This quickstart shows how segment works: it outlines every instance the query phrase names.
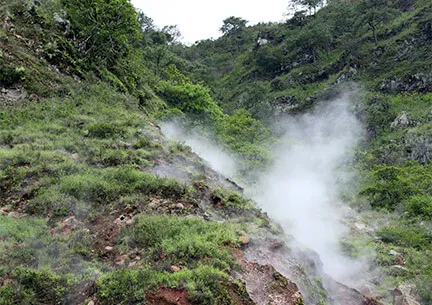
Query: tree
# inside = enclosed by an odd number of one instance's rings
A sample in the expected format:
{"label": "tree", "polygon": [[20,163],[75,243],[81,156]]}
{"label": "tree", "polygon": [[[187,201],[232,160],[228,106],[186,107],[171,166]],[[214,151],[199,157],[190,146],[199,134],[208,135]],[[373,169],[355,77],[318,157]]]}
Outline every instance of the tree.
{"label": "tree", "polygon": [[357,26],[360,27],[365,24],[367,24],[372,33],[375,45],[378,46],[378,41],[377,30],[380,25],[387,22],[399,12],[391,6],[389,0],[361,0],[357,7],[357,11],[360,17]]}
{"label": "tree", "polygon": [[220,30],[223,34],[224,35],[229,36],[233,36],[238,34],[245,28],[248,21],[238,17],[230,16],[232,17],[227,18],[223,20],[223,24]]}
{"label": "tree", "polygon": [[327,1],[321,0],[292,0],[291,2],[291,6],[292,6],[295,12],[300,11],[304,9],[308,9],[310,14],[315,14],[317,10],[317,8],[321,5],[325,5],[323,4]]}
{"label": "tree", "polygon": [[72,28],[80,53],[84,60],[89,62],[104,63],[108,66],[114,65],[120,59],[126,57],[131,50],[133,42],[140,38],[140,24],[135,10],[131,3],[127,0],[63,0],[63,4],[71,22]]}
{"label": "tree", "polygon": [[148,17],[144,12],[140,11],[138,11],[138,16],[137,14],[138,21],[140,25],[141,29],[143,33],[149,33],[157,29],[156,28],[156,27],[152,18]]}
{"label": "tree", "polygon": [[320,24],[315,22],[316,23],[310,23],[304,27],[302,29],[296,36],[291,38],[288,42],[287,49],[295,49],[297,54],[307,54],[311,56],[314,63],[317,60],[319,51],[323,51],[327,54],[329,52],[331,41],[331,34],[328,26],[324,24]]}

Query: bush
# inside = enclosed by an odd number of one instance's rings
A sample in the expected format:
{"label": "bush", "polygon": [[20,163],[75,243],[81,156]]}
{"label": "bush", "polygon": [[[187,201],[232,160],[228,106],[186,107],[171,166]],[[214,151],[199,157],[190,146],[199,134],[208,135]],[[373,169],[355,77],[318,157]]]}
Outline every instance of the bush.
{"label": "bush", "polygon": [[114,138],[123,136],[127,133],[126,132],[125,128],[114,125],[116,124],[101,122],[103,123],[97,123],[90,126],[88,130],[88,133],[90,137],[101,138],[105,139],[108,138]]}
{"label": "bush", "polygon": [[229,276],[221,271],[205,265],[200,265],[194,270],[185,268],[178,272],[173,273],[163,272],[147,269],[134,270],[129,269],[116,271],[108,273],[99,278],[97,282],[98,292],[98,297],[102,304],[133,304],[145,301],[145,294],[153,290],[157,290],[161,285],[171,287],[185,287],[189,293],[189,300],[194,304],[232,304],[229,292],[226,287]]}
{"label": "bush", "polygon": [[171,216],[138,216],[131,232],[125,232],[132,235],[133,241],[137,246],[146,248],[158,253],[162,252],[167,255],[166,260],[174,262],[182,261],[195,266],[200,260],[211,259],[211,262],[215,267],[223,269],[228,268],[233,261],[231,256],[227,250],[222,246],[226,244],[237,245],[237,239],[236,232],[238,228],[233,225],[223,225],[216,223],[207,222],[201,219],[180,218]]}
{"label": "bush", "polygon": [[22,289],[19,293],[26,301],[26,302],[40,304],[57,304],[62,303],[63,298],[69,292],[70,280],[67,276],[60,276],[54,273],[50,270],[46,268],[38,269],[30,269],[22,267],[18,267],[13,274]]}
{"label": "bush", "polygon": [[404,206],[406,211],[409,213],[410,217],[420,216],[424,218],[428,219],[432,218],[432,197],[429,195],[424,194],[420,195],[416,195],[411,197],[404,201]]}

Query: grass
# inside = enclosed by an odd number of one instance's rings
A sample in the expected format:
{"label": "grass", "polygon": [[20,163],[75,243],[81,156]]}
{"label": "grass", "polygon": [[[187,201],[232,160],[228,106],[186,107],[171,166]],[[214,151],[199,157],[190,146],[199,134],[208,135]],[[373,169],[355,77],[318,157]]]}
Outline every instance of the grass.
{"label": "grass", "polygon": [[240,240],[238,235],[242,228],[240,225],[228,224],[222,225],[218,223],[208,222],[201,219],[183,218],[162,215],[158,216],[141,216],[137,217],[136,222],[133,228],[124,232],[123,236],[131,238],[130,243],[154,253],[163,253],[165,257],[164,264],[184,262],[189,266],[193,266],[200,262],[207,262],[220,269],[228,269],[233,262],[232,258],[228,250],[224,245],[236,246]]}
{"label": "grass", "polygon": [[[126,304],[145,300],[145,293],[157,289],[161,285],[169,287],[182,287],[188,290],[190,300],[202,304],[221,304],[222,299],[229,304],[229,296],[225,282],[227,281],[234,261],[229,248],[234,247],[239,243],[239,233],[242,227],[234,224],[223,224],[191,218],[182,218],[165,215],[154,216],[140,215],[135,218],[134,227],[123,229],[122,238],[132,248],[137,247],[146,257],[144,261],[149,262],[155,262],[152,267],[144,264],[139,269],[121,270],[105,274],[97,282],[100,299],[103,304]],[[174,265],[182,269],[177,272],[167,271]]]}
{"label": "grass", "polygon": [[92,280],[99,272],[100,265],[95,261],[91,262],[83,260],[79,254],[79,248],[90,246],[85,241],[86,231],[76,231],[70,235],[61,237],[56,237],[50,234],[46,221],[42,219],[29,217],[17,219],[5,216],[0,216],[0,280],[13,279],[13,282],[0,288],[0,296],[1,304],[8,304],[27,303],[31,304],[52,303],[57,303],[65,300],[72,287],[84,281]]}

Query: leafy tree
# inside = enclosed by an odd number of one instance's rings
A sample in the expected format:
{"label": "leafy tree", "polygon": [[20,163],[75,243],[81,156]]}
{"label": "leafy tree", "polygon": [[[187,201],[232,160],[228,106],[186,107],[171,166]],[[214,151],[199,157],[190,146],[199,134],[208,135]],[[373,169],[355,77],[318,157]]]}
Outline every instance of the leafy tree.
{"label": "leafy tree", "polygon": [[[299,6],[303,8],[307,8],[311,14],[315,14],[318,7],[318,6],[323,5],[325,1],[323,0],[293,0],[292,3],[295,6],[293,7]],[[296,9],[295,7],[295,11],[298,11],[297,7]]]}
{"label": "leafy tree", "polygon": [[137,14],[138,21],[141,27],[142,32],[145,33],[149,33],[157,29],[156,28],[156,27],[152,18],[148,17],[144,12],[140,11],[139,10]]}
{"label": "leafy tree", "polygon": [[378,45],[378,40],[377,31],[380,25],[389,21],[393,17],[397,14],[397,10],[392,7],[389,0],[361,0],[357,6],[357,10],[359,17],[357,22],[357,26],[360,27],[367,24],[372,33],[374,39],[375,45]]}
{"label": "leafy tree", "polygon": [[301,30],[298,34],[288,41],[289,49],[297,49],[297,54],[303,54],[305,53],[312,56],[313,62],[317,62],[316,61],[318,57],[318,52],[321,51],[329,52],[331,41],[331,34],[329,28],[324,24],[314,23],[310,23]]}
{"label": "leafy tree", "polygon": [[223,35],[230,36],[238,35],[245,28],[248,21],[238,17],[230,16],[232,17],[227,18],[223,20],[223,24],[220,30],[223,34]]}
{"label": "leafy tree", "polygon": [[125,58],[132,49],[132,43],[139,39],[140,27],[136,12],[131,3],[127,0],[63,0],[63,4],[70,19],[74,35],[77,42],[80,53],[86,62],[104,63],[108,66],[114,65],[120,58]]}

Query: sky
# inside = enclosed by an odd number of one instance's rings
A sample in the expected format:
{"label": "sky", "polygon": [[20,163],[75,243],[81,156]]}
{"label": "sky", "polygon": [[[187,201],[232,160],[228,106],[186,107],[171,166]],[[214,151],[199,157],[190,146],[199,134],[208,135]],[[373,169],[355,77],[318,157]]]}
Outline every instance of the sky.
{"label": "sky", "polygon": [[252,25],[262,21],[267,22],[271,21],[276,22],[284,19],[283,15],[287,12],[289,0],[222,0],[214,1],[192,0],[131,0],[132,4],[137,8],[142,10],[147,16],[153,19],[156,26],[161,28],[166,25],[177,25],[182,35],[182,42],[189,44],[193,43],[198,40],[212,38],[216,38],[220,36],[219,29],[222,25],[225,18],[232,16],[240,17],[249,21],[248,25]]}

